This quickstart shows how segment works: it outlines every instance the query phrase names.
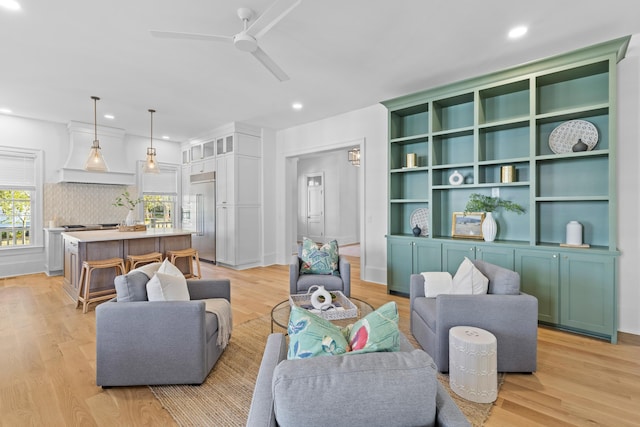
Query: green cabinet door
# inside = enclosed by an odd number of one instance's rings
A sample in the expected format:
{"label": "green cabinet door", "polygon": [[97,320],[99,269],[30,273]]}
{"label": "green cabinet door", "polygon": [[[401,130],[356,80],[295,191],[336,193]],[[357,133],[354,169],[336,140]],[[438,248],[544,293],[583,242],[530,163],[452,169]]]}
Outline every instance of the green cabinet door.
{"label": "green cabinet door", "polygon": [[446,243],[442,245],[442,257],[443,271],[447,271],[454,276],[465,257],[472,259],[479,259],[512,270],[514,269],[514,250],[510,247],[504,247],[490,244],[484,245],[467,242],[468,243]]}
{"label": "green cabinet door", "polygon": [[414,252],[413,273],[418,274],[424,272],[428,272],[441,271],[442,265],[441,244],[419,239],[414,242]]}
{"label": "green cabinet door", "polygon": [[612,342],[616,342],[617,334],[616,329],[615,297],[616,299],[614,258],[609,256],[592,255],[586,254],[562,253],[561,258],[561,324],[566,327],[573,328],[609,338]]}
{"label": "green cabinet door", "polygon": [[413,270],[413,241],[410,239],[388,237],[387,254],[387,292],[409,293],[409,280]]}
{"label": "green cabinet door", "polygon": [[538,300],[539,321],[555,324],[559,324],[559,301],[560,297],[559,290],[559,254],[546,251],[522,250],[518,248],[515,252],[515,270],[521,275],[521,290],[525,293],[535,296]]}

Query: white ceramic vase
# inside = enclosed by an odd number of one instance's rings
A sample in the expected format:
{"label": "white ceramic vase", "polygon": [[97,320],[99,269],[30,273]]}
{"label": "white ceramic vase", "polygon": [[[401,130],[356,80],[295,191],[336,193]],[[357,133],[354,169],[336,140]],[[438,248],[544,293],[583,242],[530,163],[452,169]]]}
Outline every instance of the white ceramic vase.
{"label": "white ceramic vase", "polygon": [[[314,285],[309,288],[308,292],[312,292],[312,289],[317,288],[311,295],[311,302],[314,308],[320,310],[324,308],[330,307],[332,303],[332,299],[330,293],[325,290],[324,286]],[[320,301],[320,296],[324,298]]]}
{"label": "white ceramic vase", "polygon": [[486,212],[485,218],[481,226],[483,234],[484,241],[490,242],[494,241],[497,233],[497,224],[491,212]]}
{"label": "white ceramic vase", "polygon": [[136,221],[135,217],[134,210],[129,210],[125,220],[125,225],[127,226],[131,226],[135,225]]}

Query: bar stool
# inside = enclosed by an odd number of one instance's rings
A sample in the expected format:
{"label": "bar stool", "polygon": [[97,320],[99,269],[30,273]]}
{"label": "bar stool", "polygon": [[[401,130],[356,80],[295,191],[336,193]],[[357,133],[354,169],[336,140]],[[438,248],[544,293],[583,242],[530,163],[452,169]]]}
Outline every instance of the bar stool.
{"label": "bar stool", "polygon": [[[200,279],[201,277],[201,270],[199,258],[198,251],[192,248],[186,248],[188,249],[176,250],[171,250],[167,251],[167,257],[172,264],[176,265],[176,260],[179,258],[187,258],[187,262],[189,270],[189,272],[184,274],[185,278],[190,278],[194,277]],[[198,274],[196,275],[193,274],[193,263],[192,258],[195,258],[197,269]]]}
{"label": "bar stool", "polygon": [[121,274],[126,274],[124,260],[121,258],[112,258],[101,260],[91,260],[83,261],[81,273],[79,281],[79,291],[76,309],[82,301],[83,307],[83,314],[87,314],[87,310],[89,303],[98,302],[110,299],[116,296],[116,289],[106,289],[101,291],[91,292],[91,279],[92,271],[96,269],[115,268],[117,274],[119,269]]}
{"label": "bar stool", "polygon": [[128,272],[134,269],[139,265],[148,264],[154,262],[162,262],[162,254],[158,252],[152,252],[152,253],[137,255],[128,255],[126,263],[127,272]]}

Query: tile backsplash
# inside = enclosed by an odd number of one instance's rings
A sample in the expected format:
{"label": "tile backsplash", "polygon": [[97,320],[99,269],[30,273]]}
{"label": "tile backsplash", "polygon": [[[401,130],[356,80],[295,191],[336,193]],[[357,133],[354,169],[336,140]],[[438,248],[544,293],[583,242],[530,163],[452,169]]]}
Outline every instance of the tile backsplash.
{"label": "tile backsplash", "polygon": [[55,220],[58,226],[68,224],[88,224],[119,223],[123,221],[127,214],[127,208],[112,206],[117,196],[128,190],[130,194],[136,194],[136,187],[74,183],[45,183],[44,188],[44,213],[45,227],[48,227],[50,220]]}

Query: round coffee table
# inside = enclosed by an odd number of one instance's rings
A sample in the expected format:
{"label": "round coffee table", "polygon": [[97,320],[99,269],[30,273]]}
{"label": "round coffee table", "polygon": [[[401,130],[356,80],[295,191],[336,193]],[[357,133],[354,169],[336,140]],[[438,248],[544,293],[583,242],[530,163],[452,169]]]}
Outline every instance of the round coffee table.
{"label": "round coffee table", "polygon": [[[291,310],[289,298],[276,304],[271,311],[271,332],[274,333],[274,324],[282,328],[287,329]],[[375,310],[369,303],[354,297],[349,297],[349,299],[358,309],[358,315],[355,317],[333,320],[329,320],[334,324],[341,327],[354,323],[361,318]]]}

